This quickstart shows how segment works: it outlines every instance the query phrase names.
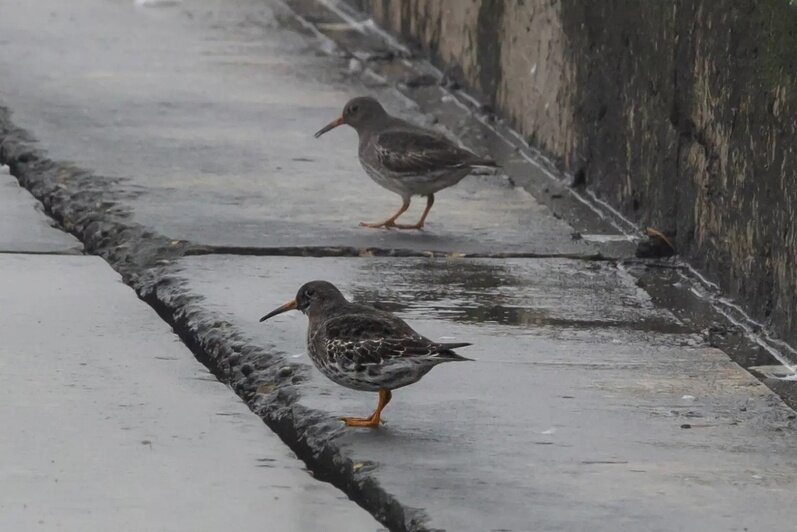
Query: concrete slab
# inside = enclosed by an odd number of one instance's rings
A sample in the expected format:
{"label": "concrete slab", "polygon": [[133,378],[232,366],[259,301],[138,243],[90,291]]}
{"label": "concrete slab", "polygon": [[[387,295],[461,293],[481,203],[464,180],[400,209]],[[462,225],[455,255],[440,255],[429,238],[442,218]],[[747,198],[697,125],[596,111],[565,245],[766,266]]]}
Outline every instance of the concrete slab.
{"label": "concrete slab", "polygon": [[[338,388],[317,376],[302,386],[299,405],[329,413],[327,423],[307,415],[294,425],[317,440],[331,437],[361,467],[354,475],[376,479],[402,506],[428,509],[430,526],[457,530],[786,529],[795,486],[792,414],[776,397],[701,339],[693,327],[654,307],[629,275],[605,265],[574,261],[358,260],[198,257],[181,261],[190,291],[204,297],[203,309],[231,321],[255,343],[283,353],[288,361],[303,362],[304,319],[286,316],[265,327],[255,321],[309,278],[326,277],[362,300],[380,299],[430,336],[451,336],[476,343],[466,353],[478,362],[438,368],[417,385],[399,392],[387,412],[388,426],[379,431],[340,430],[334,416],[371,412],[373,397]],[[343,129],[316,141],[310,137],[353,94],[373,92],[398,114],[417,119],[413,104],[373,78],[362,78],[347,58],[319,53],[330,42],[314,41],[285,28],[292,24],[276,2],[256,0],[174,2],[5,0],[0,33],[0,99],[14,110],[13,121],[35,134],[54,161],[45,179],[30,179],[75,220],[97,220],[83,232],[140,290],[166,286],[146,268],[169,261],[177,254],[145,247],[153,238],[134,223],[165,236],[211,246],[235,247],[336,246],[485,253],[592,253],[617,237],[584,221],[578,229],[584,240],[571,239],[572,228],[551,211],[562,191],[551,188],[546,207],[499,176],[472,177],[439,197],[426,234],[372,231],[355,226],[362,219],[377,219],[396,207],[396,197],[371,183],[356,163],[354,133]],[[208,501],[224,500],[231,490],[250,487],[235,518],[249,529],[252,508],[270,496],[269,484],[247,468],[260,454],[235,449],[227,439],[232,430],[199,423],[203,411],[227,412],[208,403],[192,411],[193,392],[215,398],[211,392],[184,384],[196,365],[163,375],[132,355],[160,350],[160,340],[140,340],[127,327],[148,333],[135,319],[119,324],[110,302],[82,323],[92,342],[87,346],[45,337],[39,357],[50,356],[83,395],[64,394],[28,377],[49,406],[66,397],[67,421],[79,426],[97,392],[79,378],[83,371],[103,372],[130,388],[115,408],[97,399],[109,420],[132,418],[133,444],[115,434],[101,433],[117,453],[93,468],[80,464],[77,443],[32,453],[12,439],[1,439],[30,471],[46,463],[48,453],[66,453],[70,480],[84,471],[113,471],[68,507],[81,517],[92,498],[120,500],[121,488],[109,480],[142,475],[135,494],[152,515],[182,530],[186,518],[224,527],[237,524]],[[159,429],[207,427],[207,443],[156,444],[141,405],[126,398],[148,396],[151,379],[156,385],[168,377],[189,391],[154,396],[170,406]],[[125,367],[94,355],[88,369],[69,366],[99,342],[95,322],[137,346],[123,348]],[[77,297],[68,286],[75,304],[56,306],[59,319],[76,319]],[[15,395],[4,403],[23,410],[29,389],[8,388]],[[228,331],[209,330],[219,352],[235,351],[240,345],[221,345]],[[46,292],[19,307],[38,319]],[[111,469],[154,457],[161,461],[141,471]],[[257,448],[272,437],[260,426],[244,444]],[[118,516],[102,512],[102,523],[119,528]],[[184,476],[178,480],[153,470],[175,468]],[[168,488],[170,497],[159,497],[144,485]],[[194,299],[169,308],[177,318]],[[190,483],[205,487],[200,496],[183,490]],[[52,406],[44,412],[60,424],[61,412]],[[31,349],[29,340],[16,340],[20,353]],[[312,518],[327,504],[321,501],[306,513]],[[217,472],[219,456],[235,461]],[[310,503],[297,495],[291,508]],[[58,188],[76,184],[71,196]],[[57,433],[73,434],[57,423]]]}
{"label": "concrete slab", "polygon": [[[417,120],[417,108],[393,89],[366,81],[346,71],[347,59],[318,54],[321,45],[285,27],[286,13],[277,3],[258,0],[202,0],[150,8],[131,1],[83,0],[76,2],[10,0],[5,2],[0,27],[0,70],[14,74],[0,81],[1,101],[12,109],[14,123],[33,132],[54,161],[70,161],[98,176],[123,179],[113,187],[119,202],[132,211],[133,221],[165,236],[213,246],[273,247],[296,246],[336,246],[390,248],[472,253],[594,253],[602,244],[571,239],[572,227],[551,215],[550,210],[501,175],[469,177],[458,186],[440,193],[425,234],[358,228],[359,221],[383,219],[400,205],[399,197],[372,183],[356,160],[356,136],[352,130],[338,130],[316,141],[311,135],[339,113],[347,98],[364,93],[374,93],[395,113]],[[405,215],[409,221],[418,217],[423,204],[416,205]]]}
{"label": "concrete slab", "polygon": [[404,504],[428,511],[430,528],[452,530],[700,530],[704,531],[790,529],[791,517],[782,510],[794,504],[797,479],[794,415],[772,392],[717,349],[707,346],[693,326],[656,307],[628,273],[611,265],[562,260],[369,259],[296,258],[207,256],[183,259],[179,266],[189,292],[203,297],[202,308],[239,328],[253,343],[281,351],[289,362],[308,363],[304,346],[306,319],[299,313],[286,314],[265,325],[257,319],[293,294],[302,282],[320,277],[334,282],[357,301],[380,301],[430,337],[475,343],[461,352],[477,361],[438,367],[416,385],[397,391],[385,415],[388,424],[378,430],[337,428],[336,416],[370,414],[376,396],[338,387],[315,372],[302,389],[300,404],[329,413],[330,423],[313,434],[329,434],[352,460],[369,465],[368,473]]}
{"label": "concrete slab", "polygon": [[232,394],[200,365],[156,314],[142,302],[101,259],[93,257],[0,255],[0,306],[5,310],[0,325],[0,427],[0,530],[216,531],[220,530],[367,531],[381,529],[379,523],[330,485],[315,481],[276,436]]}
{"label": "concrete slab", "polygon": [[27,191],[20,187],[16,179],[8,173],[8,166],[0,165],[0,252],[57,253],[79,254],[83,246],[76,238],[53,227],[50,219],[45,215],[39,202]]}

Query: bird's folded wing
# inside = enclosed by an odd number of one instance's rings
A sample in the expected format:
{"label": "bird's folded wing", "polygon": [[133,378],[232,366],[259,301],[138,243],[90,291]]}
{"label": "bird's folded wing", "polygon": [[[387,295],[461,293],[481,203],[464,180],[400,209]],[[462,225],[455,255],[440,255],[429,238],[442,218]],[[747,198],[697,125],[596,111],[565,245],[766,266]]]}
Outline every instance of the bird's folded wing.
{"label": "bird's folded wing", "polygon": [[396,173],[416,174],[425,173],[448,168],[459,168],[472,165],[479,165],[483,161],[477,156],[467,150],[461,148],[444,138],[420,132],[404,131],[389,131],[380,134],[376,137],[374,147],[380,163],[387,169]]}
{"label": "bird's folded wing", "polygon": [[399,358],[410,357],[429,357],[440,351],[441,346],[422,337],[405,337],[403,338],[388,338],[348,340],[337,338],[327,340],[326,349],[328,357],[342,367],[352,367],[356,369],[364,369],[370,365],[380,365]]}
{"label": "bird's folded wing", "polygon": [[347,340],[358,340],[384,338],[393,338],[419,336],[409,325],[398,317],[394,315],[363,306],[361,312],[353,312],[340,316],[335,316],[326,320],[321,327],[326,337]]}

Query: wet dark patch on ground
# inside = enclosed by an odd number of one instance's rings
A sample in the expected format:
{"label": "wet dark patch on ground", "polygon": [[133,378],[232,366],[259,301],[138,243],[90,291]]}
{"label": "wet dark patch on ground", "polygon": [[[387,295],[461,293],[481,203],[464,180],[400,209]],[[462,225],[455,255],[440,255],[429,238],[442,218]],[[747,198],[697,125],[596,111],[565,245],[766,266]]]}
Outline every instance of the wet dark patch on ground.
{"label": "wet dark patch on ground", "polygon": [[[570,186],[554,163],[515,137],[510,129],[494,119],[488,109],[462,91],[446,87],[446,78],[422,59],[397,56],[394,61],[368,62],[366,66],[413,101],[436,122],[455,129],[464,142],[481,146],[508,171],[513,182],[529,191],[539,202],[552,210],[554,216],[563,218],[576,230],[575,235],[623,232],[631,238],[626,242],[620,242],[609,256],[632,257],[637,251],[634,239],[642,239],[642,232],[601,202],[591,201],[594,197],[582,188]],[[697,275],[676,257],[668,262],[652,261],[634,263],[648,266],[633,269],[632,274],[640,276],[640,287],[650,292],[659,305],[676,313],[690,313],[696,322],[708,324],[705,333],[711,344],[722,349],[738,363],[747,369],[761,362],[780,364],[771,353],[787,348],[759,335],[765,330],[742,314],[734,316],[735,325],[711,301],[721,300],[721,294],[712,287],[705,286]],[[367,56],[364,50],[386,47],[383,35],[368,31],[321,31],[338,45],[339,53],[353,57]],[[287,4],[301,17],[313,7],[314,18],[328,22],[341,21],[338,14],[310,0],[288,0]],[[408,87],[401,81],[420,74],[436,77],[440,84]],[[797,388],[793,381],[778,381],[778,392],[796,409],[794,398],[797,392],[783,393],[785,389]],[[367,20],[366,14],[347,11],[345,4],[337,6],[351,19]],[[780,352],[782,359],[794,364],[796,359]],[[703,294],[703,298],[695,296],[695,289]],[[469,116],[463,118],[463,109]]]}
{"label": "wet dark patch on ground", "polygon": [[[502,252],[468,253],[427,252],[394,248],[318,247],[269,247],[203,246],[167,237],[135,223],[122,201],[123,195],[112,180],[52,159],[38,149],[32,136],[14,126],[8,112],[0,108],[0,161],[10,165],[13,175],[43,203],[49,214],[84,243],[87,251],[104,257],[142,297],[170,324],[195,354],[223,382],[228,383],[305,462],[317,478],[332,482],[393,530],[426,530],[424,512],[403,505],[370,475],[371,470],[343,457],[337,442],[341,432],[338,422],[323,411],[299,405],[297,386],[308,379],[306,366],[293,363],[269,345],[254,345],[236,326],[203,307],[201,298],[187,291],[174,263],[186,255],[228,255],[338,257],[469,257],[545,259],[572,259],[613,269],[617,260],[633,255],[632,241],[618,243],[613,253],[559,254]],[[680,277],[683,267],[676,262],[652,263],[640,261],[628,263],[632,273],[657,304],[679,316],[681,323],[659,320],[592,320],[546,316],[490,300],[453,318],[466,323],[494,321],[504,324],[542,325],[578,329],[608,328],[680,334],[691,331],[699,334],[710,345],[717,345],[746,368],[773,364],[772,355],[750,343],[749,337],[727,322],[710,304],[690,292],[689,279]],[[570,191],[566,184],[556,179],[552,167],[545,162],[524,148],[513,147],[498,135],[509,135],[508,130],[493,129],[488,110],[473,104],[469,110],[450,100],[440,101],[441,87],[424,84],[406,87],[413,100],[447,126],[464,132],[463,139],[496,155],[517,184],[521,184],[558,217],[566,220],[577,232],[588,234],[618,234],[618,227],[628,230],[627,224],[609,211]],[[433,265],[420,272],[443,284],[488,287],[502,274],[484,267],[462,270],[456,279]],[[372,33],[340,32],[333,36],[343,50],[356,44],[359,55],[368,52],[372,58],[386,48]],[[417,71],[399,53],[367,64],[391,83]],[[759,377],[793,404],[794,394],[784,391],[789,382]],[[341,22],[323,9],[316,11],[316,21]],[[374,300],[375,293],[358,293],[362,300]],[[319,9],[316,3],[301,2],[306,6]],[[345,52],[342,57],[355,57],[353,52]]]}

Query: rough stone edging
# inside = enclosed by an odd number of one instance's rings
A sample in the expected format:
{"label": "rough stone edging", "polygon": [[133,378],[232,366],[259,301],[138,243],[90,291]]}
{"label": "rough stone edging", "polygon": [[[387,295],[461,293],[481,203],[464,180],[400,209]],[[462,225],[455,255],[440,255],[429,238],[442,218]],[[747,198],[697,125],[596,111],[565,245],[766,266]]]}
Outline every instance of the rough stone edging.
{"label": "rough stone edging", "polygon": [[201,307],[201,297],[188,292],[172,262],[184,256],[193,247],[188,242],[170,240],[130,221],[132,215],[120,204],[120,193],[112,189],[113,181],[66,163],[50,160],[29,132],[14,126],[9,109],[0,106],[0,164],[8,165],[13,176],[44,205],[46,213],[84,244],[86,253],[102,257],[122,276],[123,280],[169,324],[200,361],[224,383],[229,385],[246,403],[307,465],[317,479],[332,483],[392,531],[425,532],[426,515],[422,510],[405,506],[382,488],[366,467],[355,468],[354,462],[343,454],[334,441],[341,430],[335,420],[326,413],[298,405],[299,384],[305,380],[307,368],[289,362],[280,354],[249,344],[231,324],[217,319]]}

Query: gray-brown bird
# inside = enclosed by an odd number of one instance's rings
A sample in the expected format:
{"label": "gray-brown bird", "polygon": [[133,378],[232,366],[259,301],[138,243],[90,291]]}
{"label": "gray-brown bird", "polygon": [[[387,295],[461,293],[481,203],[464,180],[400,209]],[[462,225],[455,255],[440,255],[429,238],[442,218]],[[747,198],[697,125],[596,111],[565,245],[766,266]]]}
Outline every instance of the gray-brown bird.
{"label": "gray-brown bird", "polygon": [[[379,102],[371,97],[358,97],[351,100],[345,105],[342,115],[314,134],[316,138],[336,127],[346,124],[354,128],[359,136],[359,160],[368,175],[381,186],[402,196],[402,204],[396,213],[382,222],[371,223],[361,222],[362,226],[375,228],[422,229],[433,203],[435,193],[458,183],[476,167],[496,167],[495,161],[481,157],[457,145],[439,133],[422,128],[388,114]],[[415,224],[397,224],[396,220],[409,208],[411,197],[416,195],[427,196],[427,205],[419,221]]]}
{"label": "gray-brown bird", "polygon": [[305,284],[299,289],[296,297],[261,318],[261,322],[279,314],[292,310],[299,310],[308,316],[307,348],[310,359],[323,374],[339,385],[357,390],[379,392],[379,400],[376,410],[367,418],[347,417],[341,418],[349,426],[374,427],[379,426],[382,411],[392,397],[391,391],[417,382],[435,366],[446,362],[470,360],[455,353],[452,349],[466,347],[470,343],[441,343],[432,341],[417,333],[405,322],[392,314],[364,305],[349,302],[334,285],[326,281],[313,281]]}

